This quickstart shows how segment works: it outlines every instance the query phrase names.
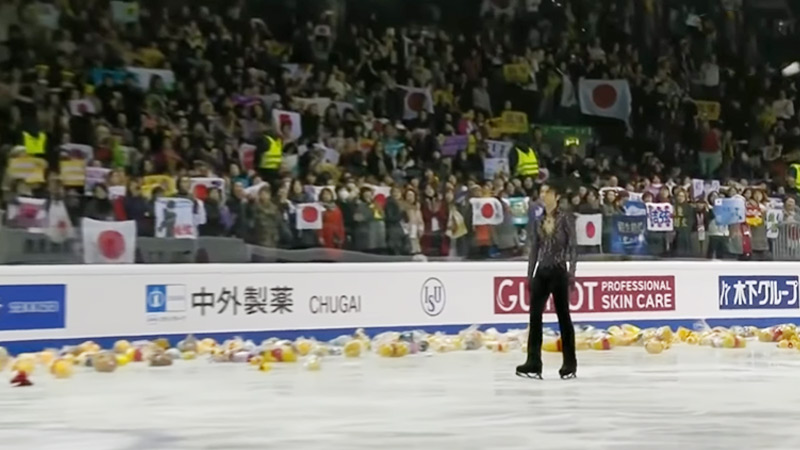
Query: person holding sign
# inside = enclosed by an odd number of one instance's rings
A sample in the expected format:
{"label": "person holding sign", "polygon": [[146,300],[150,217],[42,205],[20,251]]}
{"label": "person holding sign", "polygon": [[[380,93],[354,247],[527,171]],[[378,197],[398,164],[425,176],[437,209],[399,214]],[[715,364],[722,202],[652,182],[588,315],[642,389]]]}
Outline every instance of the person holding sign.
{"label": "person holding sign", "polygon": [[572,378],[576,377],[577,365],[574,328],[572,324],[569,307],[570,290],[574,282],[577,258],[577,240],[573,215],[568,211],[558,208],[560,196],[553,186],[543,186],[541,190],[541,199],[544,206],[544,213],[540,219],[530,221],[529,230],[530,248],[527,277],[529,289],[530,307],[530,321],[526,362],[516,368],[516,375],[525,377],[541,379],[542,365],[541,357],[542,335],[542,317],[546,303],[551,294],[558,319],[563,347],[563,364],[559,372],[562,379]]}

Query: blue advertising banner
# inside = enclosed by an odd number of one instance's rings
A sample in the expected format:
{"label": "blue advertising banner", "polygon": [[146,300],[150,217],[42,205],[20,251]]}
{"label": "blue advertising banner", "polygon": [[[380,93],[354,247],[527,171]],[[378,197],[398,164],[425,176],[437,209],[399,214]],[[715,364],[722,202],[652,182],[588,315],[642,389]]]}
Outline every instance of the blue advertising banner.
{"label": "blue advertising banner", "polygon": [[719,276],[718,286],[719,300],[719,306],[720,310],[731,309],[800,309],[800,302],[798,302],[798,276]]}
{"label": "blue advertising banner", "polygon": [[65,328],[66,284],[56,285],[0,285],[0,331],[51,329],[58,329]]}
{"label": "blue advertising banner", "polygon": [[616,254],[646,254],[648,249],[645,234],[647,227],[647,220],[646,216],[614,216],[611,223],[610,244],[610,252]]}

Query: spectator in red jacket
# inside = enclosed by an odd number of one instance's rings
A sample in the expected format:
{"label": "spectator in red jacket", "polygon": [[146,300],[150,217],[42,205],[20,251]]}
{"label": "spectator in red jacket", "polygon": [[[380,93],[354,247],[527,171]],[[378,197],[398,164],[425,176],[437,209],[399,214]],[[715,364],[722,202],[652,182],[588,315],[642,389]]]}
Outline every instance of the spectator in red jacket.
{"label": "spectator in red jacket", "polygon": [[334,201],[333,193],[330,189],[326,188],[321,190],[319,197],[320,202],[324,209],[322,217],[322,228],[318,232],[320,243],[324,248],[343,248],[345,243],[345,234],[343,216],[341,211]]}

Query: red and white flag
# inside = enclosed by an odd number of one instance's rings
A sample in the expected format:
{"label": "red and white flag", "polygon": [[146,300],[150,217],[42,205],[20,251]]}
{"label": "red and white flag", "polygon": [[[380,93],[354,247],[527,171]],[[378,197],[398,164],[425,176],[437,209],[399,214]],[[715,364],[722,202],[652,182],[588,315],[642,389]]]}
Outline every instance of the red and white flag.
{"label": "red and white flag", "polygon": [[385,207],[387,201],[391,194],[391,186],[386,186],[368,185],[373,191],[374,196],[373,198],[375,202],[382,207]]}
{"label": "red and white flag", "polygon": [[290,111],[274,109],[272,112],[273,125],[277,134],[281,134],[285,126],[289,125],[289,135],[287,139],[290,142],[299,139],[302,134],[301,116],[298,113]]}
{"label": "red and white flag", "polygon": [[602,243],[602,214],[577,214],[575,223],[577,244],[580,246],[600,246]]}
{"label": "red and white flag", "polygon": [[474,198],[470,199],[473,211],[473,226],[478,225],[497,225],[502,223],[504,218],[502,203],[498,199],[491,197],[487,198]]}
{"label": "red and white flag", "polygon": [[611,80],[581,79],[579,83],[579,93],[581,112],[585,114],[619,119],[627,122],[631,113],[632,109],[631,103],[632,99],[628,81],[623,79]]}
{"label": "red and white flag", "polygon": [[14,228],[37,229],[41,230],[47,228],[47,217],[46,200],[42,199],[25,197],[19,197],[16,202],[9,204],[7,208],[7,224]]}
{"label": "red and white flag", "polygon": [[403,119],[406,120],[416,119],[422,111],[427,111],[429,114],[434,112],[433,100],[430,88],[425,88],[402,86],[398,86],[405,91],[404,104],[404,114]]}
{"label": "red and white flag", "polygon": [[48,210],[48,226],[45,231],[49,238],[54,242],[61,243],[67,240],[75,237],[75,231],[64,202],[62,201],[51,201]]}
{"label": "red and white flag", "polygon": [[299,230],[318,230],[322,228],[322,219],[323,207],[317,203],[302,203],[297,205],[296,214],[296,228]]}
{"label": "red and white flag", "polygon": [[218,189],[224,202],[226,184],[224,179],[211,177],[194,177],[190,179],[191,185],[191,190],[195,198],[199,200],[205,201],[208,197],[209,190],[214,189]]}
{"label": "red and white flag", "polygon": [[130,221],[115,222],[109,221],[98,221],[87,218],[83,218],[81,223],[83,239],[83,249],[84,263],[91,264],[133,264],[135,259],[136,237],[136,221]]}

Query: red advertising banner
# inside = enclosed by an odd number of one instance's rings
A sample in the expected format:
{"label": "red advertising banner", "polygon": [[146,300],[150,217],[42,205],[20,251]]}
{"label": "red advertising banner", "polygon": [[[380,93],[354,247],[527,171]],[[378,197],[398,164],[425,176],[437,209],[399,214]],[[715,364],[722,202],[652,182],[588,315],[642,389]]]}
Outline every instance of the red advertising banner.
{"label": "red advertising banner", "polygon": [[[610,276],[608,277],[577,277],[576,288],[572,290],[570,300],[570,311],[577,313],[637,312],[660,311],[675,311],[675,276]],[[494,314],[529,314],[530,308],[527,277],[494,277]],[[545,314],[554,312],[551,297],[546,303]]]}

